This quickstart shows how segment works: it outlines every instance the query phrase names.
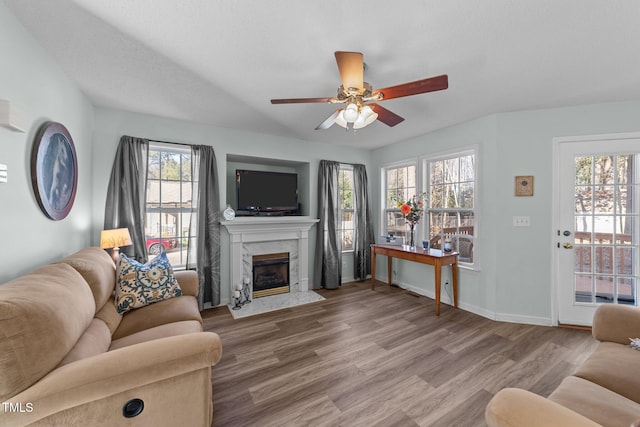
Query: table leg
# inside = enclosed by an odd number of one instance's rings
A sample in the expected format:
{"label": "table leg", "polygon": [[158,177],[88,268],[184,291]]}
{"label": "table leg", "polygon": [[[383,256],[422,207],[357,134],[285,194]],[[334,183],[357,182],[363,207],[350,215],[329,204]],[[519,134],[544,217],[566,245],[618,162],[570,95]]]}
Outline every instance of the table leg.
{"label": "table leg", "polygon": [[387,255],[388,263],[387,261],[388,279],[388,284],[391,285],[392,283],[392,259],[393,257],[389,255]]}
{"label": "table leg", "polygon": [[436,311],[436,316],[440,316],[440,311],[441,289],[441,265],[438,261],[434,266],[435,278],[435,289]]}
{"label": "table leg", "polygon": [[453,292],[454,304],[454,308],[458,309],[458,264],[456,260],[451,266],[452,270],[452,282]]}
{"label": "table leg", "polygon": [[371,258],[372,256],[371,263],[371,289],[374,290],[376,277],[376,254],[374,249],[372,247],[371,252]]}

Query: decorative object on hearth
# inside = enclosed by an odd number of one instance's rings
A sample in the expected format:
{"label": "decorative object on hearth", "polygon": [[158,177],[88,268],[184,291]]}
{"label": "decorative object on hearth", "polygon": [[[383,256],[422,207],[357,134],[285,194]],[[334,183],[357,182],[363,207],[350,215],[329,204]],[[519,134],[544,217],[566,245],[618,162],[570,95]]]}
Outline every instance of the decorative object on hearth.
{"label": "decorative object on hearth", "polygon": [[250,278],[247,276],[245,276],[243,282],[242,288],[242,292],[244,300],[244,303],[250,303],[251,301],[251,287]]}
{"label": "decorative object on hearth", "polygon": [[272,99],[271,104],[310,103],[340,103],[345,104],[345,108],[340,108],[314,129],[319,130],[329,129],[334,123],[348,130],[356,130],[373,123],[376,119],[391,127],[401,123],[405,119],[373,102],[386,100],[447,89],[448,85],[448,75],[442,75],[380,89],[374,90],[370,84],[364,81],[365,64],[363,54],[359,52],[352,52],[336,51],[335,56],[341,78],[342,84],[338,89],[337,97],[321,98]]}
{"label": "decorative object on hearth", "polygon": [[241,308],[243,304],[242,302],[242,298],[241,291],[237,290],[235,290],[233,296],[233,305],[232,310],[237,310]]}
{"label": "decorative object on hearth", "polygon": [[406,223],[410,226],[410,246],[415,248],[414,233],[415,226],[418,224],[424,213],[424,207],[427,200],[427,196],[425,192],[419,193],[405,200],[401,198],[397,199],[396,198],[397,206],[405,219]]}
{"label": "decorative object on hearth", "polygon": [[233,304],[232,309],[237,310],[241,308],[244,305],[251,302],[251,296],[250,281],[248,277],[245,277],[243,283],[236,285],[234,289],[232,298]]}
{"label": "decorative object on hearth", "polygon": [[232,207],[228,204],[226,208],[223,212],[223,218],[224,216],[225,220],[230,221],[234,219],[235,217],[235,211],[231,208]]}
{"label": "decorative object on hearth", "polygon": [[69,214],[74,202],[77,186],[77,157],[73,141],[68,131],[62,124],[54,122],[46,122],[38,130],[31,154],[31,177],[35,196],[41,209],[46,216],[53,220],[62,220]]}
{"label": "decorative object on hearth", "polygon": [[119,248],[123,246],[128,246],[132,244],[132,240],[128,228],[120,228],[118,229],[114,229],[104,230],[101,232],[100,247],[104,249],[111,249],[111,255],[115,263],[117,264],[119,257]]}

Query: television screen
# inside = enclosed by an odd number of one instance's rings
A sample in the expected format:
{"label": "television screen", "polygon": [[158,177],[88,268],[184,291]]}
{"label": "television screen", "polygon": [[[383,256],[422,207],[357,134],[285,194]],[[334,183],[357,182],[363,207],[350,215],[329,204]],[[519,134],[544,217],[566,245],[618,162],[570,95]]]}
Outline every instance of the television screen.
{"label": "television screen", "polygon": [[263,212],[285,212],[296,211],[298,207],[297,174],[290,173],[244,170],[236,170],[236,184],[238,211],[251,211],[256,213]]}

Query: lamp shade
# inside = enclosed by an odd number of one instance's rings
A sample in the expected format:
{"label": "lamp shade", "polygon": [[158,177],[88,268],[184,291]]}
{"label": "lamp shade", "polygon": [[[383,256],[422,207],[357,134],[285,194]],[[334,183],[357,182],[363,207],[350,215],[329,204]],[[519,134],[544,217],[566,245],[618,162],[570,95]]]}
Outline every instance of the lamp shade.
{"label": "lamp shade", "polygon": [[355,104],[348,104],[344,111],[343,112],[343,116],[346,122],[351,123],[355,122],[357,119],[359,114],[358,111],[358,106]]}
{"label": "lamp shade", "polygon": [[128,228],[122,228],[118,229],[114,229],[104,230],[101,233],[100,247],[104,249],[113,248],[131,245],[132,242]]}
{"label": "lamp shade", "polygon": [[345,119],[344,118],[344,109],[340,109],[339,112],[339,113],[334,120],[335,123],[342,127],[346,129],[347,127],[347,123]]}
{"label": "lamp shade", "polygon": [[374,112],[372,108],[369,105],[362,107],[360,114],[358,118],[353,125],[354,129],[359,129],[364,127],[370,124],[376,120],[378,116],[378,114]]}

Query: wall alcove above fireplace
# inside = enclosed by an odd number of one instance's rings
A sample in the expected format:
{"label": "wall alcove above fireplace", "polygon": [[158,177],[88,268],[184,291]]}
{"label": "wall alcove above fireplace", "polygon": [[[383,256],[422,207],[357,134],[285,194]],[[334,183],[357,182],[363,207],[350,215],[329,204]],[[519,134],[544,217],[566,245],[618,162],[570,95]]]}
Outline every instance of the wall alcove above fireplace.
{"label": "wall alcove above fireplace", "polygon": [[237,202],[236,185],[236,170],[253,170],[267,172],[276,172],[293,173],[297,174],[298,182],[298,200],[301,210],[300,215],[309,215],[310,197],[310,163],[304,162],[239,155],[227,154],[226,169],[226,187],[227,203],[237,211],[238,206]]}

